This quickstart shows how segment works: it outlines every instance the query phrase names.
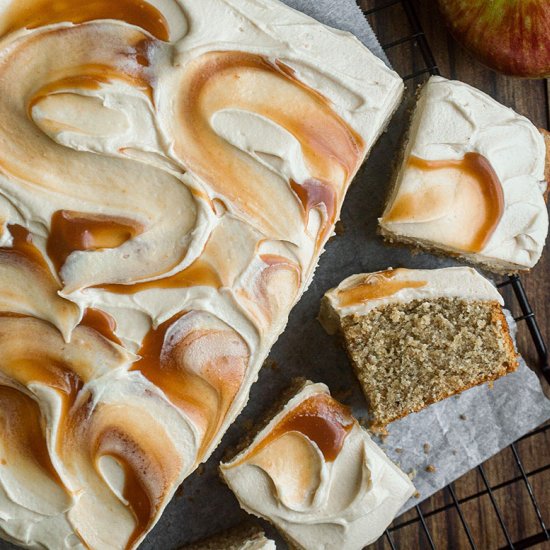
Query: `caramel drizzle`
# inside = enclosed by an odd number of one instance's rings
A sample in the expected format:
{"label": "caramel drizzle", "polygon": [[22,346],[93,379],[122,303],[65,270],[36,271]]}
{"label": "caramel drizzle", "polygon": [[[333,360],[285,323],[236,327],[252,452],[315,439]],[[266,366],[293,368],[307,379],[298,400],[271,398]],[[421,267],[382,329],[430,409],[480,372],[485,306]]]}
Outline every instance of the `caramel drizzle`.
{"label": "caramel drizzle", "polygon": [[[98,439],[93,454],[96,459],[96,472],[97,468],[97,458],[101,456],[109,456],[115,459],[124,471],[124,485],[122,495],[127,502],[131,511],[135,518],[136,525],[126,545],[127,549],[133,548],[138,539],[148,530],[160,505],[160,499],[155,498],[147,486],[146,477],[137,464],[132,464],[128,457],[134,458],[147,456],[145,450],[127,433],[115,428],[111,428],[104,431]],[[117,443],[121,443],[125,450],[125,454],[116,451]],[[103,450],[101,448],[110,446],[114,448]]]}
{"label": "caramel drizzle", "polygon": [[313,179],[308,179],[303,184],[299,184],[292,180],[290,182],[291,187],[301,202],[305,216],[305,224],[309,218],[309,215],[312,209],[324,206],[326,211],[326,219],[323,228],[318,237],[317,245],[320,247],[327,237],[332,226],[336,223],[338,198],[334,188],[330,185],[321,181]]}
{"label": "caramel drizzle", "polygon": [[[142,411],[136,411],[128,418],[125,412],[120,418],[119,405],[94,404],[91,395],[74,410],[63,426],[63,439],[65,443],[62,451],[68,464],[75,465],[75,462],[81,462],[80,467],[91,468],[91,472],[97,477],[99,493],[106,491],[114,503],[123,505],[131,512],[135,519],[135,526],[125,546],[128,550],[134,547],[139,538],[149,530],[157,513],[165,498],[181,465],[181,461],[175,452],[173,445],[162,431],[156,431],[157,426],[155,420],[145,412],[141,418]],[[100,471],[99,462],[102,457],[109,457],[115,459],[124,472],[124,483],[122,495],[128,504],[122,504],[107,485]],[[84,536],[79,535],[85,545]],[[109,410],[112,406],[116,411]],[[146,433],[149,437],[143,438]]]}
{"label": "caramel drizzle", "polygon": [[[7,449],[16,451],[15,447],[19,447],[18,451],[23,452],[34,460],[38,467],[42,469],[46,474],[62,488],[65,489],[60,477],[51,460],[42,426],[42,416],[38,404],[31,398],[20,391],[7,386],[0,385],[0,424],[2,437],[13,443]],[[7,466],[8,461],[4,459],[2,463]]]}
{"label": "caramel drizzle", "polygon": [[257,455],[277,439],[290,432],[299,432],[316,444],[327,462],[333,462],[341,452],[346,438],[354,426],[355,421],[349,408],[341,404],[327,394],[316,394],[303,401],[280,421],[263,440],[238,461],[237,466]]}
{"label": "caramel drizzle", "polygon": [[338,292],[339,303],[340,307],[347,307],[374,300],[386,298],[391,296],[402,290],[407,289],[423,288],[429,284],[425,281],[401,280],[395,280],[396,276],[401,274],[404,270],[396,269],[367,276],[363,282],[355,286]]}
{"label": "caramel drizzle", "polygon": [[[270,229],[264,229],[265,235],[276,236],[279,232],[273,224],[285,224],[280,220],[268,220],[266,214],[282,207],[273,203],[283,196],[261,167],[243,155],[214,132],[210,123],[211,114],[224,109],[237,108],[260,114],[285,129],[299,141],[312,178],[309,182],[289,184],[289,190],[294,189],[294,197],[305,211],[324,205],[329,219],[324,222],[329,226],[334,222],[336,203],[343,195],[346,185],[358,168],[365,145],[361,137],[334,112],[327,99],[295,78],[293,71],[281,63],[273,64],[260,56],[241,52],[211,52],[192,62],[184,75],[180,93],[180,106],[176,150],[183,162],[220,195],[224,196],[252,219]],[[238,82],[248,78],[254,87],[253,91]],[[203,153],[211,150],[219,151],[215,160]],[[273,92],[276,85],[280,93]],[[329,231],[324,227],[325,236]]]}
{"label": "caramel drizzle", "polygon": [[42,271],[46,273],[51,278],[55,280],[46,261],[39,250],[33,243],[31,233],[25,228],[19,225],[16,224],[7,226],[13,240],[12,248],[0,248],[0,252],[3,254],[14,255],[23,257],[29,261]]}
{"label": "caramel drizzle", "polygon": [[109,19],[123,21],[146,30],[158,39],[164,41],[169,41],[169,25],[162,13],[151,4],[142,0],[13,0],[3,18],[3,24],[0,28],[0,36],[5,35],[23,28],[32,29],[63,22],[78,24],[92,21]]}
{"label": "caramel drizzle", "polygon": [[[409,158],[408,167],[420,170],[425,172],[452,169],[468,176],[474,180],[483,206],[483,211],[475,223],[471,240],[463,245],[464,252],[479,253],[484,249],[497,227],[504,213],[504,196],[502,186],[497,174],[488,159],[479,153],[468,153],[460,160],[429,161],[415,156]],[[412,196],[403,196],[397,200],[384,220],[388,222],[400,222],[414,220],[415,216],[420,216],[427,207],[425,200],[437,200],[427,192],[425,194],[419,193]]]}
{"label": "caramel drizzle", "polygon": [[52,80],[35,92],[29,102],[27,109],[29,117],[32,118],[32,108],[48,96],[71,90],[100,90],[103,84],[108,84],[114,81],[121,81],[141,91],[154,103],[154,94],[153,90],[154,82],[147,69],[151,62],[149,58],[149,51],[155,42],[148,39],[142,39],[125,55],[135,61],[132,69],[130,65],[124,69],[100,63],[87,63],[61,72],[61,76],[52,73]]}
{"label": "caramel drizzle", "polygon": [[97,287],[112,293],[122,295],[131,295],[140,292],[156,289],[178,289],[199,286],[206,286],[219,289],[223,286],[222,282],[217,272],[210,264],[203,260],[198,259],[186,269],[169,277],[166,277],[158,280],[141,283],[136,283],[131,285],[113,284],[101,285]]}
{"label": "caramel drizzle", "polygon": [[74,251],[96,250],[110,248],[116,248],[143,232],[143,227],[135,221],[128,219],[66,211],[58,211],[52,217],[50,233],[47,243],[47,252],[59,273],[68,258]]}
{"label": "caramel drizzle", "polygon": [[106,312],[88,307],[85,312],[82,320],[80,324],[94,330],[109,340],[119,345],[123,344],[116,335],[116,330],[117,326],[114,318]]}
{"label": "caramel drizzle", "polygon": [[[245,343],[237,333],[229,329],[191,327],[189,331],[185,332],[179,341],[170,341],[167,337],[167,332],[179,322],[190,321],[201,312],[184,313],[179,314],[148,333],[144,339],[140,352],[141,360],[133,365],[132,370],[139,371],[156,386],[162,390],[171,402],[191,416],[197,423],[205,428],[205,433],[198,459],[208,446],[222,423],[231,404],[241,386],[249,360],[249,352]],[[198,350],[221,349],[220,354],[210,358],[206,364],[192,364],[185,353],[190,347]]]}
{"label": "caramel drizzle", "polygon": [[[35,382],[56,390],[61,397],[62,407],[61,418],[66,418],[79,393],[83,386],[83,382],[70,366],[45,354],[38,358],[33,352],[27,356],[22,352],[20,357],[15,361],[4,360],[0,368],[1,372],[9,378],[25,386]],[[27,317],[18,315],[0,313],[0,318],[11,317]],[[59,451],[61,444],[59,437],[56,444]]]}

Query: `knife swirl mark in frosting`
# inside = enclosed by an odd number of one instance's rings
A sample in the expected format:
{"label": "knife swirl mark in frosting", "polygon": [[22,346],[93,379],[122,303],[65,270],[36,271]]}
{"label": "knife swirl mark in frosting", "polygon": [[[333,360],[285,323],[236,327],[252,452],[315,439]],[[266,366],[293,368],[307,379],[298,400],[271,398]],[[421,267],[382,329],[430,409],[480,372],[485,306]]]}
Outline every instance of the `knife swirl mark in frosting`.
{"label": "knife swirl mark in frosting", "polygon": [[[353,39],[313,23],[310,19],[269,0],[204,0],[185,3],[174,0],[68,1],[23,0],[7,2],[0,10],[0,172],[2,239],[0,279],[0,423],[6,428],[0,438],[0,531],[22,544],[60,548],[135,548],[155,523],[180,482],[208,457],[248,399],[248,392],[273,342],[283,329],[290,309],[310,282],[319,255],[332,230],[350,181],[396,104],[402,88],[400,80]],[[34,487],[20,500],[25,483],[21,475],[28,475]],[[265,8],[275,20],[289,23],[282,28],[266,19]],[[39,459],[29,459],[30,448],[40,450]],[[13,418],[26,418],[17,432]],[[316,28],[313,39],[300,30]],[[285,34],[293,26],[296,37]]]}
{"label": "knife swirl mark in frosting", "polygon": [[[190,232],[197,222],[197,206],[190,191],[175,176],[137,162],[100,156],[73,150],[55,143],[45,134],[38,132],[32,118],[27,117],[29,106],[51,86],[54,94],[64,90],[77,97],[106,82],[117,82],[125,90],[152,78],[148,68],[140,64],[136,47],[149,37],[140,31],[116,25],[92,23],[74,27],[40,31],[18,38],[6,45],[0,57],[0,77],[3,83],[0,116],[4,122],[1,130],[3,147],[0,153],[0,171],[8,178],[11,189],[9,195],[27,206],[33,219],[50,228],[54,214],[61,210],[76,210],[83,219],[89,218],[91,235],[97,219],[112,220],[114,227],[119,219],[143,228],[141,233],[114,248],[102,248],[98,250],[72,251],[61,269],[61,274],[67,288],[72,290],[101,283],[118,283],[153,278],[175,269],[184,261],[190,245]],[[64,60],[61,66],[51,65],[56,58]],[[138,90],[148,102],[147,94],[139,84]]]}
{"label": "knife swirl mark in frosting", "polygon": [[[341,198],[351,175],[355,173],[363,157],[364,146],[363,139],[338,116],[324,97],[296,79],[292,71],[280,62],[272,63],[260,56],[241,52],[210,52],[189,63],[178,85],[175,154],[217,193],[229,200],[236,210],[266,235],[293,242],[293,235],[304,230],[300,223],[298,200],[292,200],[292,186],[252,159],[244,152],[233,147],[215,132],[210,123],[213,114],[227,110],[239,110],[256,114],[275,123],[299,141],[307,168],[315,185],[308,185],[306,181],[294,182],[300,199],[308,208],[324,206],[327,225],[335,223],[335,202]],[[330,191],[309,199],[313,187],[326,186]],[[217,150],[214,161],[203,152]]]}

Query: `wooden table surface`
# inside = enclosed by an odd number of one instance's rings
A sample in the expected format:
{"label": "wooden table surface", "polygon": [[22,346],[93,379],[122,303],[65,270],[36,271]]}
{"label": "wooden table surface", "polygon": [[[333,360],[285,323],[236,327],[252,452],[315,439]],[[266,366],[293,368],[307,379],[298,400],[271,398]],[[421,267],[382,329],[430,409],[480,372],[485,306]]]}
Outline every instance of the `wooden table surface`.
{"label": "wooden table surface", "polygon": [[[550,129],[550,83],[543,80],[522,80],[498,75],[477,62],[455,42],[446,30],[434,0],[412,0],[442,75],[467,82],[488,93],[499,101],[526,116],[538,126]],[[484,468],[489,484],[497,487],[494,496],[512,541],[519,541],[541,532],[541,525],[511,449],[507,449],[485,464]],[[467,501],[461,506],[478,549],[489,550],[506,547],[506,539],[479,471],[472,471],[454,484],[457,497]],[[550,526],[550,469],[543,469],[550,464],[550,429],[517,444],[517,451],[525,468],[535,496],[542,509],[542,518],[546,525]],[[452,495],[445,490],[424,502],[421,507],[437,548],[457,550],[471,548],[457,512],[452,508]],[[526,289],[537,316],[545,341],[550,343],[550,248],[548,248],[541,261],[531,273],[522,277]],[[375,30],[382,44],[387,44],[411,34],[411,28],[401,6],[397,4],[369,17],[369,21]],[[428,542],[417,520],[418,516],[414,510],[394,522],[393,539],[397,548],[411,550],[429,548]],[[418,46],[413,42],[407,42],[388,49],[388,56],[395,69],[403,75],[425,67]],[[530,365],[537,364],[537,355],[526,327],[520,327],[519,347]],[[359,0],[363,8],[368,9],[387,4],[387,0]],[[420,80],[408,82],[408,93],[414,93]],[[372,549],[390,548],[388,541],[381,540]],[[533,548],[550,548],[549,542],[536,544]],[[484,492],[480,498],[468,498]],[[513,303],[509,294],[507,303]]]}

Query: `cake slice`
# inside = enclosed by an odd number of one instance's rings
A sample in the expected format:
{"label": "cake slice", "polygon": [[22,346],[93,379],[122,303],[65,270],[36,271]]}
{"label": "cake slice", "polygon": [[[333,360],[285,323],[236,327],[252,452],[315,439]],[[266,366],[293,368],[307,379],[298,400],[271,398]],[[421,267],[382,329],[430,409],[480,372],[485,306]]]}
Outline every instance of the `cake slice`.
{"label": "cake slice", "polygon": [[369,274],[354,275],[326,294],[322,302],[320,320],[329,334],[341,332],[348,353],[369,404],[373,429],[383,430],[388,423],[422,409],[431,404],[480,384],[494,380],[515,370],[518,365],[516,352],[502,308],[503,300],[495,287],[472,268],[461,267],[433,270],[417,270],[399,269]]}
{"label": "cake slice", "polygon": [[259,526],[252,524],[243,524],[226,531],[180,549],[181,550],[276,550],[276,546],[274,542],[266,537],[265,533]]}
{"label": "cake slice", "polygon": [[545,165],[550,156],[550,143],[531,122],[480,91],[464,83],[433,76],[421,90],[403,160],[392,192],[380,222],[380,231],[389,243],[403,243],[428,250],[460,257],[498,273],[510,273],[532,268],[540,258],[548,231],[548,215],[545,199],[548,176],[545,172]]}
{"label": "cake slice", "polygon": [[259,432],[248,446],[229,461],[221,465],[221,476],[235,494],[242,508],[247,512],[264,518],[276,526],[292,547],[305,550],[332,549],[359,550],[379,538],[414,491],[414,487],[410,480],[374,443],[353,417],[349,409],[333,399],[325,385],[305,382],[299,390]]}

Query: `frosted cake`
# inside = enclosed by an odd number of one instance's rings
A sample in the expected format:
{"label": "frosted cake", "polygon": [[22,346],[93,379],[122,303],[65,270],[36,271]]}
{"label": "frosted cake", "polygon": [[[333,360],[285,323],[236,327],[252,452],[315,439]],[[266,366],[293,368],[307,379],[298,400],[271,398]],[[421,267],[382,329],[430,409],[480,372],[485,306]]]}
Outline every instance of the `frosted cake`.
{"label": "frosted cake", "polygon": [[6,539],[28,547],[112,549],[135,549],[155,524],[180,483],[211,455],[227,428],[246,404],[250,389],[269,350],[285,326],[289,311],[309,284],[317,261],[332,230],[349,184],[396,107],[404,88],[401,80],[351,35],[330,29],[274,0],[127,0],[87,2],[83,0],[5,0],[0,5],[0,353],[0,531]]}
{"label": "frosted cake", "polygon": [[547,146],[542,134],[531,122],[480,91],[464,83],[433,76],[421,89],[401,167],[379,227],[387,241],[407,244],[460,257],[496,272],[508,273],[532,268],[540,258],[548,232],[548,214],[545,198],[548,184],[545,169]]}
{"label": "frosted cake", "polygon": [[398,269],[375,273],[354,275],[327,293],[323,299],[320,316],[321,323],[330,334],[340,333],[369,404],[373,429],[383,430],[388,423],[424,408],[428,405],[477,385],[494,380],[517,369],[517,357],[502,306],[502,297],[492,283],[470,268],[447,268],[435,270],[418,270]]}
{"label": "frosted cake", "polygon": [[379,538],[415,490],[409,478],[385,455],[353,417],[348,409],[333,399],[325,385],[307,382],[254,437],[252,442],[232,459],[221,465],[221,474],[245,511],[268,520],[279,529],[292,548],[315,550],[322,548],[328,550],[360,550]]}

